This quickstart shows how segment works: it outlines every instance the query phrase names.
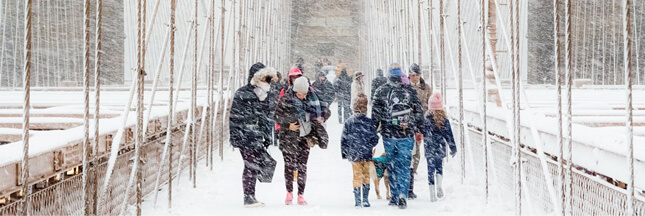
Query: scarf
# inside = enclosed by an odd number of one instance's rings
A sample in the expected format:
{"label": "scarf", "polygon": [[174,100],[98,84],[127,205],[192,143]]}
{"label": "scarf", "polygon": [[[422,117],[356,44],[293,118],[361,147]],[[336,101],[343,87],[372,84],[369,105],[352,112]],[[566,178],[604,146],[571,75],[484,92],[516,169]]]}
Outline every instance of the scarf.
{"label": "scarf", "polygon": [[271,86],[269,83],[263,82],[258,82],[253,90],[260,100],[260,101],[264,101],[266,99],[271,88]]}

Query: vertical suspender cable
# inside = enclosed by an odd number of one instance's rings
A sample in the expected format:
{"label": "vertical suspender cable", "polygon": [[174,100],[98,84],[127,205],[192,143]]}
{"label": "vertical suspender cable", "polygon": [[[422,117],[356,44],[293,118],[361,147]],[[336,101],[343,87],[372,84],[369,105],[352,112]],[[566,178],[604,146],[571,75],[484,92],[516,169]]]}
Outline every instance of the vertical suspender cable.
{"label": "vertical suspender cable", "polygon": [[93,214],[97,215],[99,214],[98,209],[98,179],[99,181],[98,175],[97,164],[98,156],[99,130],[100,99],[100,88],[101,84],[100,80],[101,74],[101,60],[102,38],[102,4],[103,0],[97,0],[96,13],[96,26],[95,59],[94,84],[95,82],[95,99],[94,122],[94,132],[93,155],[93,160],[92,158],[94,170],[92,171],[94,183],[93,198],[94,202],[92,207],[93,211]]}
{"label": "vertical suspender cable", "polygon": [[515,215],[522,215],[521,190],[521,148],[518,133],[520,125],[518,124],[519,110],[517,99],[518,98],[517,91],[518,88],[516,80],[519,79],[517,76],[518,67],[516,57],[516,52],[520,52],[515,48],[515,43],[517,40],[515,32],[520,27],[516,25],[515,19],[519,19],[515,15],[515,4],[519,4],[519,1],[513,0],[509,0],[510,18],[510,26],[511,34],[510,38],[511,44],[510,50],[511,60],[512,89],[513,117],[513,132],[512,136],[513,150],[515,150],[512,163],[516,166],[514,167],[515,185]]}
{"label": "vertical suspender cable", "polygon": [[175,43],[175,34],[176,28],[175,24],[176,2],[178,0],[171,0],[170,25],[171,30],[170,35],[170,46],[169,69],[169,98],[168,109],[169,109],[167,130],[166,135],[166,144],[169,150],[168,153],[169,160],[168,171],[168,209],[172,208],[172,173],[173,153],[172,134],[174,117],[173,102],[174,73]]}
{"label": "vertical suspender cable", "polygon": [[29,174],[29,124],[30,116],[29,118],[30,104],[30,91],[31,83],[30,85],[31,73],[31,44],[32,40],[31,36],[32,14],[32,0],[25,0],[25,5],[24,48],[24,55],[23,92],[24,96],[23,107],[23,122],[22,127],[23,131],[22,135],[23,143],[23,157],[21,165],[21,180],[23,200],[22,201],[21,211],[22,215],[29,215],[29,206],[31,189],[28,182]]}
{"label": "vertical suspender cable", "polygon": [[430,48],[429,56],[429,77],[428,77],[431,84],[431,88],[435,89],[436,85],[434,75],[434,63],[435,55],[433,54],[434,48],[434,44],[432,43],[430,38],[434,37],[435,31],[434,33],[433,22],[433,12],[432,14],[433,9],[432,4],[433,0],[429,0],[428,3],[428,32],[430,32],[427,43]]}
{"label": "vertical suspender cable", "polygon": [[[568,214],[572,216],[573,210],[572,199],[572,166],[573,162],[572,157],[572,91],[572,83],[573,77],[572,64],[571,33],[571,0],[565,0],[565,73],[567,101],[567,109],[565,114],[566,120],[567,127],[566,134],[565,143],[567,147],[567,164],[566,177],[567,187],[566,204],[569,204]],[[566,205],[564,205],[563,208],[564,210]]]}
{"label": "vertical suspender cable", "polygon": [[[441,93],[445,95],[446,93],[446,79],[445,54],[445,44],[444,37],[445,32],[444,25],[445,25],[444,6],[443,0],[439,0],[439,6],[440,38],[440,65],[441,89]],[[447,97],[443,97],[443,103],[445,104],[447,101]]]}
{"label": "vertical suspender cable", "polygon": [[141,41],[139,44],[140,54],[140,64],[138,68],[138,83],[137,106],[137,142],[134,148],[138,149],[136,152],[136,170],[136,210],[137,216],[141,216],[141,206],[143,194],[142,188],[143,186],[143,182],[141,168],[141,151],[144,141],[145,133],[143,130],[144,103],[143,105],[144,93],[145,62],[146,48],[145,46],[146,42],[145,37],[146,33],[145,29],[146,23],[146,4],[147,0],[141,0],[141,19],[140,32],[139,36]]}
{"label": "vertical suspender cable", "polygon": [[[421,8],[421,0],[417,0],[417,41],[416,39],[417,45],[417,61],[419,65],[422,65],[422,55],[421,36],[422,38],[421,31],[421,19],[422,15]],[[373,52],[376,53],[380,53],[378,52]],[[372,36],[374,35],[373,33]]]}
{"label": "vertical suspender cable", "polygon": [[192,126],[191,128],[190,157],[189,165],[190,169],[190,176],[193,181],[193,188],[196,188],[196,183],[195,168],[194,164],[197,159],[196,156],[196,139],[197,141],[196,132],[196,125],[197,117],[196,119],[197,105],[196,101],[197,93],[196,95],[197,88],[198,66],[198,27],[199,29],[198,20],[198,10],[199,0],[195,0],[194,15],[194,24],[195,22],[194,34],[195,38],[194,43],[194,63],[193,74],[191,78],[191,113],[190,122]]}
{"label": "vertical suspender cable", "polygon": [[[225,0],[222,0],[221,5],[221,23],[220,28],[221,28],[220,32],[221,36],[221,55],[219,81],[219,91],[218,95],[220,102],[222,117],[224,116],[224,110],[225,106],[223,102],[223,81],[224,65],[224,61],[225,57],[224,56],[225,43],[224,39],[225,35],[224,29],[225,31]],[[223,132],[225,124],[225,120],[221,117],[221,123],[219,131],[219,144],[218,148],[219,152],[220,160],[223,160]]]}
{"label": "vertical suspender cable", "polygon": [[84,136],[82,150],[83,148],[82,165],[83,170],[82,175],[82,196],[84,201],[82,205],[85,216],[91,214],[91,200],[89,194],[89,175],[90,169],[89,164],[89,160],[91,156],[89,132],[89,118],[90,102],[89,98],[90,92],[90,68],[89,64],[90,60],[90,47],[89,49],[90,41],[89,19],[90,13],[90,0],[84,0],[84,11],[83,34],[83,46],[84,52],[83,63],[84,97],[84,127],[83,132]]}
{"label": "vertical suspender cable", "polygon": [[633,150],[634,152],[633,133],[633,111],[632,90],[633,76],[632,53],[632,36],[631,4],[631,0],[624,0],[623,17],[623,27],[624,49],[625,79],[626,97],[626,126],[627,132],[626,137],[627,153],[626,151],[628,172],[627,193],[627,215],[635,215],[634,182],[634,157]]}
{"label": "vertical suspender cable", "polygon": [[486,204],[490,203],[489,202],[489,184],[488,153],[488,142],[487,119],[487,105],[486,70],[486,37],[487,25],[488,25],[485,13],[485,7],[487,0],[480,0],[480,8],[481,34],[482,44],[482,76],[481,80],[482,84],[481,88],[482,98],[482,111],[483,115],[482,122],[482,137],[484,161],[485,173],[485,192]]}
{"label": "vertical suspender cable", "polygon": [[2,10],[2,14],[0,14],[1,18],[2,17],[0,25],[2,25],[2,33],[1,38],[2,36],[2,41],[0,44],[0,87],[2,87],[2,76],[4,73],[4,67],[5,47],[5,43],[7,40],[6,31],[7,33],[6,28],[9,24],[7,20],[8,16],[7,14],[8,14],[9,1],[3,1]]}
{"label": "vertical suspender cable", "polygon": [[521,85],[521,67],[519,54],[520,52],[520,27],[519,23],[520,17],[520,0],[516,0],[515,7],[510,9],[515,11],[514,20],[514,32],[511,34],[515,34],[515,38],[513,46],[515,46],[514,51],[515,49],[514,58],[515,62],[514,81],[513,79],[514,85],[514,113],[515,111],[514,120],[514,134],[516,145],[517,156],[516,160],[517,166],[517,171],[516,175],[517,185],[518,189],[517,190],[518,207],[517,214],[521,216],[522,212],[522,161],[520,137],[520,115],[521,103],[520,99],[521,95],[520,93]]}
{"label": "vertical suspender cable", "polygon": [[554,0],[554,44],[555,56],[554,67],[555,77],[557,92],[557,115],[558,129],[557,140],[559,148],[558,165],[558,170],[560,177],[560,181],[559,181],[561,193],[562,203],[562,210],[561,214],[564,216],[566,214],[565,209],[566,209],[565,188],[564,155],[563,138],[562,103],[562,74],[560,69],[561,51],[559,44],[559,36],[560,28],[559,24],[560,20],[559,11],[559,0]]}
{"label": "vertical suspender cable", "polygon": [[[457,73],[458,77],[459,110],[459,145],[461,152],[460,164],[461,166],[461,183],[463,184],[466,176],[465,157],[466,157],[464,139],[465,139],[464,132],[464,107],[463,96],[463,73],[462,68],[463,64],[462,57],[462,41],[461,36],[462,30],[461,7],[461,0],[457,0],[457,15],[458,37],[458,71]],[[444,91],[443,94],[447,94]]]}
{"label": "vertical suspender cable", "polygon": [[[19,36],[19,32],[20,14],[19,15],[20,9],[20,1],[15,1],[16,3],[16,19],[14,43],[14,49],[13,68],[13,76],[12,87],[16,88],[18,85],[17,77],[18,71],[19,66],[18,65],[17,57],[15,57],[19,54],[18,51],[19,42],[18,40]],[[25,5],[25,11],[27,10],[31,11],[31,6],[29,6]],[[29,0],[25,0],[24,2],[26,3],[30,3],[33,1]],[[25,32],[27,27],[25,25]],[[27,17],[27,14],[25,14],[25,17]],[[27,20],[25,20],[26,24]],[[29,9],[26,8],[29,7]]]}
{"label": "vertical suspender cable", "polygon": [[209,117],[207,122],[208,124],[207,140],[208,144],[207,153],[206,164],[210,166],[211,171],[213,167],[212,167],[214,131],[215,127],[213,127],[215,119],[215,115],[214,98],[213,94],[214,88],[215,64],[216,53],[215,50],[216,42],[215,23],[214,18],[215,20],[215,0],[212,0],[211,3],[210,18],[211,16],[210,32],[211,30],[210,39],[210,47],[209,51],[210,55],[209,60],[210,64],[209,65],[208,88]]}

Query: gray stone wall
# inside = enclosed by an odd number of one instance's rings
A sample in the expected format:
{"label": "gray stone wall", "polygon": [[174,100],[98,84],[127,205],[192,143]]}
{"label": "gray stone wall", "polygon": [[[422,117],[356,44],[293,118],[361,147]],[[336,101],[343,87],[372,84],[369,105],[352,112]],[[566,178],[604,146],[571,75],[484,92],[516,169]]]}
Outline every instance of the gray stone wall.
{"label": "gray stone wall", "polygon": [[359,27],[362,21],[361,16],[362,10],[359,2],[347,0],[327,0],[323,1],[307,0],[294,0],[293,9],[292,30],[292,65],[299,58],[303,58],[305,63],[304,65],[305,75],[311,78],[314,76],[314,64],[320,59],[327,58],[334,66],[341,60],[346,68],[357,70],[361,67],[360,56]]}

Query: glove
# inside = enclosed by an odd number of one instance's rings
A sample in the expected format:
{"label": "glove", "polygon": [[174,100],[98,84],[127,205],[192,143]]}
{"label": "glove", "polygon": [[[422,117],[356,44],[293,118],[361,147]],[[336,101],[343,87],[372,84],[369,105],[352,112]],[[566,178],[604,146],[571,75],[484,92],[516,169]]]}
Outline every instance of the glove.
{"label": "glove", "polygon": [[424,137],[422,133],[415,133],[415,141],[419,142],[423,140],[423,136]]}

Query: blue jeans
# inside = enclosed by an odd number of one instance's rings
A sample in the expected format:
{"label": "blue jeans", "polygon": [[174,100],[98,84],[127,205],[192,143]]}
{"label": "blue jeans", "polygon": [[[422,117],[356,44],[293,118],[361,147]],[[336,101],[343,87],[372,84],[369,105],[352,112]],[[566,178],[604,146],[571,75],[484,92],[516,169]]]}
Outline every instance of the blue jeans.
{"label": "blue jeans", "polygon": [[399,198],[407,198],[408,192],[410,185],[410,170],[413,146],[414,146],[414,138],[401,138],[399,139],[392,138],[388,139],[384,139],[384,145],[387,161],[389,161],[387,168],[389,179],[389,183],[392,196],[392,199]]}

